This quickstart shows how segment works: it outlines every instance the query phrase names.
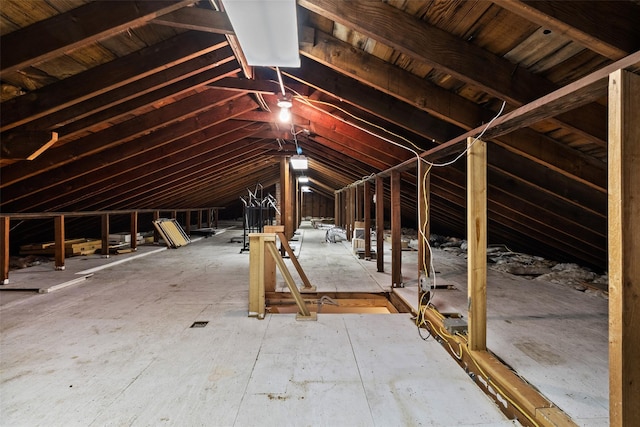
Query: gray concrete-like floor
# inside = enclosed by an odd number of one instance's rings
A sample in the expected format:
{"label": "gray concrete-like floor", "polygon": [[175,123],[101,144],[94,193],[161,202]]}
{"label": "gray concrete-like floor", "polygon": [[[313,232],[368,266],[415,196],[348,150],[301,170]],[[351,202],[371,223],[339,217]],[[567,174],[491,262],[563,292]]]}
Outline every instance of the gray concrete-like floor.
{"label": "gray concrete-like floor", "polygon": [[[232,229],[176,250],[142,246],[137,253],[104,259],[99,256],[69,258],[65,272],[54,272],[49,264],[10,273],[10,288],[24,287],[50,293],[0,291],[0,425],[22,426],[49,425],[333,425],[419,425],[442,426],[465,425],[511,425],[434,340],[422,341],[408,315],[320,314],[318,322],[297,322],[291,314],[268,315],[264,321],[247,317],[248,279],[248,252],[240,253],[241,244],[229,242],[243,233]],[[583,427],[608,426],[607,300],[599,296],[580,292],[566,286],[518,277],[489,269],[488,294],[488,347]],[[385,251],[385,273],[376,272],[376,262],[359,260],[352,255],[349,242],[325,243],[323,231],[307,227],[302,228],[293,245],[309,279],[322,292],[378,292],[390,290],[390,252]],[[453,289],[436,291],[434,303],[438,308],[466,313],[466,260],[435,249],[434,260],[439,284],[451,284]],[[416,251],[403,251],[403,270],[406,288],[394,290],[410,303],[417,306]],[[209,321],[205,328],[189,328],[194,321]],[[288,290],[279,275],[278,290]]]}
{"label": "gray concrete-like floor", "polygon": [[[297,322],[292,314],[269,315],[263,320],[248,317],[248,253],[239,253],[240,245],[229,240],[242,231],[229,231],[175,250],[164,250],[98,271],[78,282],[45,294],[25,294],[3,291],[0,297],[0,425],[17,426],[154,426],[159,425],[262,426],[396,426],[519,425],[505,417],[434,340],[421,341],[409,314],[320,314],[317,322]],[[371,273],[369,264],[356,261],[345,244],[324,244],[324,230],[306,229],[297,249],[303,266],[320,291],[378,291],[385,288],[386,273]],[[48,272],[67,283],[69,274],[85,271],[88,259],[68,259],[66,272]],[[204,328],[189,328],[196,321],[209,322]]]}

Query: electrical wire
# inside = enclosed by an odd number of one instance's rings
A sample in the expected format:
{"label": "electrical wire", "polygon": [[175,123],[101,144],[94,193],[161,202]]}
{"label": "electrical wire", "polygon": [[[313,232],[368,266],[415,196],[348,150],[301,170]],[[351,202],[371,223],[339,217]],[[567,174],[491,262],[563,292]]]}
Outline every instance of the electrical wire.
{"label": "electrical wire", "polygon": [[504,100],[500,109],[496,115],[490,120],[479,135],[475,137],[473,141],[457,156],[452,160],[448,162],[442,163],[433,163],[429,162],[432,166],[437,167],[445,167],[450,165],[454,163],[467,153],[470,149],[484,134],[495,120],[500,117],[500,116],[504,110],[506,103]]}
{"label": "electrical wire", "polygon": [[[429,326],[431,334],[435,333],[443,340],[446,342],[451,352],[458,360],[462,360],[463,354],[466,352],[467,357],[471,360],[487,383],[493,387],[497,393],[501,396],[528,419],[534,426],[539,427],[539,423],[534,420],[529,414],[503,391],[500,386],[495,383],[488,374],[484,371],[475,358],[472,352],[468,350],[466,346],[458,343],[459,349],[459,353],[456,353],[451,346],[449,340],[454,340],[454,336],[447,333],[441,328],[436,328],[434,324],[423,316],[423,323]],[[428,309],[442,319],[445,318],[436,309],[428,307]],[[455,335],[467,341],[466,337],[457,333]],[[449,338],[446,340],[443,338]]]}

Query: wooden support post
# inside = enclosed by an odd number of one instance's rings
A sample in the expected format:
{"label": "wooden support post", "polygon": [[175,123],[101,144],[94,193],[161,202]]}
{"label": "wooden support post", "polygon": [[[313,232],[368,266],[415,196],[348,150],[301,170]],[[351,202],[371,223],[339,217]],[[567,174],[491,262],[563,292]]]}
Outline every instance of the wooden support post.
{"label": "wooden support post", "polygon": [[138,223],[138,212],[136,211],[132,211],[130,217],[130,231],[131,249],[134,251],[138,250],[137,249],[137,245]]}
{"label": "wooden support post", "polygon": [[363,196],[364,198],[364,205],[363,209],[364,219],[364,241],[365,247],[364,256],[365,260],[371,260],[371,184],[368,180],[364,182]]}
{"label": "wooden support post", "polygon": [[[153,239],[154,243],[160,242],[159,241],[160,237],[159,233],[156,228],[155,226],[154,229],[153,234],[154,232]],[[160,216],[160,212],[158,211],[154,211],[153,214],[153,220],[155,221],[159,220]]]}
{"label": "wooden support post", "polygon": [[102,238],[101,253],[103,258],[109,258],[110,255],[109,250],[109,232],[110,234],[109,225],[110,225],[109,218],[109,214],[102,214],[101,217],[101,232]]}
{"label": "wooden support post", "polygon": [[401,224],[401,177],[400,172],[394,170],[391,174],[391,228],[392,250],[392,268],[391,266],[392,287],[403,287],[402,264]]}
{"label": "wooden support post", "polygon": [[640,224],[640,175],[638,168],[640,157],[640,76],[623,70],[618,70],[610,75],[609,85],[608,198],[609,302],[609,390],[610,426],[625,427],[637,426],[640,419],[640,406],[637,401],[640,394],[640,322]]}
{"label": "wooden support post", "polygon": [[486,283],[487,273],[486,258],[487,236],[487,182],[486,163],[487,155],[485,142],[468,138],[467,143],[470,147],[467,156],[467,216],[468,268],[468,345],[471,351],[486,351]]}
{"label": "wooden support post", "polygon": [[384,272],[384,189],[383,178],[377,175],[375,179],[376,213],[375,215],[376,219],[376,252],[377,272]]}
{"label": "wooden support post", "polygon": [[[268,240],[275,242],[275,234],[253,233],[249,233],[249,259],[250,263],[249,274],[249,317],[256,317],[259,319],[263,319],[265,315],[265,260],[266,256],[265,247],[265,242]],[[272,279],[275,281],[275,277]]]}
{"label": "wooden support post", "polygon": [[191,210],[187,210],[185,214],[185,230],[186,234],[190,236],[191,234],[191,222],[192,212]]}
{"label": "wooden support post", "polygon": [[335,191],[334,196],[334,224],[335,226],[339,226],[340,222],[341,202],[340,204],[341,197],[341,193]]}
{"label": "wooden support post", "polygon": [[218,209],[214,209],[214,226],[217,230],[218,227],[219,211]]}
{"label": "wooden support post", "polygon": [[355,188],[350,186],[348,190],[348,216],[346,225],[347,229],[346,236],[348,241],[351,241],[353,237],[353,230],[355,218],[355,207],[357,203],[356,199]]}
{"label": "wooden support post", "polygon": [[362,216],[361,201],[361,191],[359,185],[356,185],[352,188],[354,188],[354,221],[361,221]]}
{"label": "wooden support post", "polygon": [[429,210],[430,196],[430,166],[420,159],[417,169],[419,185],[418,186],[418,223],[419,228],[418,239],[418,279],[423,273],[426,277],[431,275],[431,258],[430,247],[428,243],[430,235],[430,214]]}
{"label": "wooden support post", "polygon": [[197,228],[202,228],[202,227],[203,210],[199,209],[197,215]]}
{"label": "wooden support post", "polygon": [[292,191],[290,167],[288,158],[283,157],[281,161],[280,178],[282,198],[281,209],[280,207],[282,220],[281,225],[284,225],[284,232],[287,239],[293,238],[294,231],[293,215],[294,213],[293,208]]}
{"label": "wooden support post", "polygon": [[[265,292],[276,292],[276,267],[275,260],[269,256],[265,258],[264,265],[264,286]],[[273,225],[269,226],[264,226],[263,230],[264,234],[277,234],[279,231],[282,235],[280,237],[282,243],[283,240],[284,226],[280,225]]]}
{"label": "wooden support post", "polygon": [[2,276],[0,281],[0,285],[5,285],[9,283],[10,248],[9,246],[10,224],[10,217],[0,217],[0,269]]}
{"label": "wooden support post", "polygon": [[65,269],[65,240],[64,219],[64,215],[59,215],[54,218],[54,233],[55,264],[55,270],[59,270],[61,271]]}
{"label": "wooden support post", "polygon": [[174,209],[171,213],[171,218],[177,220],[177,211],[175,210]]}
{"label": "wooden support post", "polygon": [[347,201],[346,203],[347,192],[343,190],[339,193],[340,201],[340,213],[338,214],[338,218],[336,222],[336,226],[344,228],[345,219],[347,214]]}

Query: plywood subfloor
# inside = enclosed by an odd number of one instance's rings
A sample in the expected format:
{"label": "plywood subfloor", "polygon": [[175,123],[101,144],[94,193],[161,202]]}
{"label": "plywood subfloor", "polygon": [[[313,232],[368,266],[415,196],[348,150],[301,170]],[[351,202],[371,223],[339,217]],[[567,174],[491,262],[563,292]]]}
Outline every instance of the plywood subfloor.
{"label": "plywood subfloor", "polygon": [[[298,322],[289,314],[269,315],[263,320],[248,317],[248,253],[240,254],[229,233],[215,236],[175,250],[168,250],[95,272],[91,280],[50,293],[35,294],[15,304],[0,308],[0,415],[4,426],[97,426],[110,425],[313,426],[466,425],[506,426],[518,424],[506,419],[435,341],[421,341],[409,315],[321,314],[317,322]],[[380,288],[358,262],[342,263],[350,256],[343,245],[335,245],[318,260],[320,267],[311,275],[324,286],[342,281],[341,274],[352,279],[350,290]],[[313,257],[300,258],[304,267],[313,272]],[[340,259],[341,275],[333,274],[327,265],[338,265]],[[189,328],[196,321],[208,322],[204,328]],[[324,268],[330,278],[323,282],[319,279]]]}

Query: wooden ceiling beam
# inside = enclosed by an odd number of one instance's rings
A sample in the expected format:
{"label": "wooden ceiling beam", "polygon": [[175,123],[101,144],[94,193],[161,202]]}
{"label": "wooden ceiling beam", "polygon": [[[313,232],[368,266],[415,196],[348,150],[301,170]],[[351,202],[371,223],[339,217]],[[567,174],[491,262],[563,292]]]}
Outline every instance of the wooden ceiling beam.
{"label": "wooden ceiling beam", "polygon": [[[640,49],[640,31],[637,18],[640,14],[638,6],[629,1],[609,1],[605,2],[589,1],[564,1],[494,0],[495,4],[545,28],[566,36],[593,51],[612,60],[618,60]],[[603,25],[602,20],[605,15],[610,22],[615,22],[615,25]]]}
{"label": "wooden ceiling beam", "polygon": [[[298,0],[301,6],[336,22],[340,23],[411,57],[415,58],[464,82],[476,86],[495,97],[513,105],[520,106],[551,92],[558,88],[555,84],[538,75],[516,66],[508,60],[496,55],[443,30],[430,25],[424,21],[383,2],[327,0]],[[602,145],[606,145],[606,121],[602,120],[602,128],[598,135],[590,135],[582,131],[580,122],[560,124]],[[601,105],[592,104],[583,107],[583,114],[592,117],[606,117],[606,110]]]}
{"label": "wooden ceiling beam", "polygon": [[344,25],[411,57],[416,58],[463,81],[477,86],[496,97],[516,105],[538,98],[541,92],[548,93],[555,89],[554,85],[550,82],[516,67],[508,61],[497,56],[450,33],[430,25],[426,22],[386,3],[380,2],[328,0],[299,0],[298,4],[324,17]]}
{"label": "wooden ceiling beam", "polygon": [[[241,173],[234,177],[219,173],[220,168],[204,171],[201,177],[193,180],[191,185],[192,195],[167,193],[180,204],[187,205],[195,200],[201,204],[211,204],[214,200],[219,201],[221,205],[226,205],[231,202],[246,194],[247,188],[253,188],[259,183],[266,187],[273,184],[279,180],[279,173],[275,159],[265,158],[257,151],[240,159],[236,159],[223,163],[225,168],[238,169]],[[259,158],[263,160],[260,168],[251,168],[250,163],[259,161]]]}
{"label": "wooden ceiling beam", "polygon": [[[20,201],[20,210],[36,211],[43,210],[45,204],[56,210],[72,210],[69,206],[73,202],[76,206],[85,200],[98,197],[105,203],[111,198],[117,198],[136,189],[138,185],[154,185],[156,180],[163,181],[165,177],[177,172],[193,156],[199,156],[201,161],[225,155],[227,146],[255,133],[246,129],[247,125],[240,122],[226,121],[173,141],[169,144],[161,144],[147,151],[144,151],[115,163],[107,162],[110,157],[119,155],[119,147],[99,154],[100,159],[88,160],[99,165],[102,159],[107,160],[106,165],[93,170],[91,174],[92,178],[90,182],[82,176],[68,181],[64,183],[64,191],[46,191],[50,194],[55,194],[44,201],[41,193],[36,193]],[[87,206],[72,208],[76,210],[87,210]]]}
{"label": "wooden ceiling beam", "polygon": [[235,134],[228,134],[222,138],[210,142],[217,147],[213,149],[205,144],[185,150],[175,164],[171,163],[171,158],[160,159],[150,162],[146,168],[139,168],[127,172],[117,186],[117,191],[108,192],[106,196],[102,194],[96,194],[85,202],[86,206],[81,209],[88,209],[92,206],[127,204],[134,204],[145,199],[169,190],[176,190],[181,193],[193,191],[195,184],[203,180],[207,172],[221,167],[229,168],[232,163],[245,156],[264,151],[266,143],[258,144],[248,142],[242,135],[248,133],[240,131]]}
{"label": "wooden ceiling beam", "polygon": [[[217,165],[213,169],[205,171],[201,169],[194,174],[184,175],[178,174],[174,175],[169,179],[159,183],[153,188],[143,194],[139,194],[138,198],[134,197],[112,202],[119,206],[141,205],[150,207],[164,204],[175,206],[179,205],[184,206],[194,206],[197,204],[186,205],[179,201],[187,199],[194,200],[197,193],[210,188],[211,182],[218,186],[218,181],[211,178],[211,173],[219,168],[236,168],[238,161],[234,158],[226,160],[218,160]],[[238,150],[245,148],[250,155],[261,152],[260,148],[243,147],[243,142],[238,143]],[[98,198],[96,203],[100,203]]]}
{"label": "wooden ceiling beam", "polygon": [[[304,72],[308,78],[303,80],[319,90],[330,92],[346,91],[347,95],[351,94],[352,102],[358,102],[362,85],[372,88],[399,100],[432,116],[427,125],[438,127],[444,122],[459,128],[470,124],[480,124],[491,118],[491,112],[443,88],[374,56],[328,34],[315,30],[315,43],[300,46],[302,69],[287,70],[283,72],[298,81]],[[338,76],[327,72],[325,68],[314,65],[313,61],[350,78],[332,81]],[[441,143],[446,135],[459,133],[456,127],[442,134],[431,136]],[[356,85],[357,90],[349,90],[349,85]],[[442,120],[434,123],[434,118]]]}
{"label": "wooden ceiling beam", "polygon": [[307,105],[302,102],[294,100],[293,113],[302,117],[309,119],[311,123],[310,131],[335,140],[339,139],[338,135],[345,137],[341,139],[344,144],[364,154],[376,158],[381,157],[394,158],[396,163],[404,160],[411,156],[409,151],[385,141],[352,125],[323,109]]}
{"label": "wooden ceiling beam", "polygon": [[[6,203],[23,198],[34,192],[43,190],[81,176],[86,175],[97,169],[112,163],[117,163],[137,154],[171,142],[175,140],[200,131],[206,125],[213,126],[226,120],[230,117],[256,107],[255,103],[249,98],[230,100],[225,104],[220,103],[210,110],[167,126],[158,132],[151,132],[135,140],[135,144],[125,144],[121,145],[107,157],[106,151],[102,156],[94,157],[95,161],[89,162],[77,161],[84,152],[77,154],[70,150],[71,161],[65,162],[65,167],[55,167],[48,168],[46,173],[34,173],[30,178],[13,181],[19,183],[3,189],[3,207]],[[92,154],[107,150],[105,146],[103,150],[91,150]],[[71,144],[67,144],[64,148],[68,149]],[[1,172],[10,168],[1,168]],[[109,144],[114,147],[119,144]],[[225,92],[227,96],[231,93]]]}
{"label": "wooden ceiling beam", "polygon": [[[77,133],[96,125],[113,120],[124,115],[129,115],[137,109],[151,105],[164,98],[188,91],[202,86],[228,75],[235,74],[241,70],[234,58],[230,48],[226,46],[222,48],[161,71],[113,90],[100,94],[61,110],[48,114],[25,125],[28,129],[54,129],[64,136],[62,144]],[[88,80],[92,80],[91,76],[87,75]]]}
{"label": "wooden ceiling beam", "polygon": [[[232,90],[236,90],[261,94],[272,95],[280,95],[281,89],[277,81],[260,79],[250,79],[235,77],[228,77],[210,84],[210,86],[223,89]],[[304,85],[287,83],[287,89],[303,96],[308,94],[308,86]]]}
{"label": "wooden ceiling beam", "polygon": [[[349,100],[349,95],[337,90],[331,82],[350,78],[370,85],[375,89],[385,93],[456,125],[456,129],[472,130],[475,123],[479,123],[478,128],[490,121],[495,113],[487,110],[460,96],[445,90],[364,52],[354,50],[351,46],[328,35],[318,33],[316,47],[301,47],[301,52],[309,58],[302,58],[305,69],[310,69],[311,86],[319,83],[316,75],[323,75],[328,87],[319,89],[332,93],[337,97]],[[576,150],[529,129],[520,128],[507,137],[494,139],[495,143],[564,174],[569,177],[602,192],[606,190],[606,170],[605,165]],[[466,140],[466,133],[460,132],[456,134],[460,141]],[[303,72],[286,70],[294,78]],[[342,84],[346,87],[357,85],[353,80],[350,86],[348,80]],[[417,102],[416,100],[429,99],[425,102]],[[348,102],[358,103],[356,98]],[[368,109],[369,105],[363,105],[363,109]],[[315,65],[309,59],[319,62]],[[334,70],[331,75],[327,68]],[[420,133],[419,126],[414,132]],[[441,149],[437,147],[433,151]]]}
{"label": "wooden ceiling beam", "polygon": [[0,131],[4,131],[21,125],[136,81],[155,73],[224,47],[227,43],[225,37],[197,32],[188,32],[122,57],[29,93],[0,103],[0,112],[3,118]]}
{"label": "wooden ceiling beam", "polygon": [[[336,71],[345,69],[332,62],[331,65],[320,63],[317,56],[301,56],[301,68],[283,70],[283,74],[313,88],[359,108],[367,112],[431,140],[440,141],[445,141],[452,137],[461,133],[461,128],[452,123],[444,121],[444,116],[437,117],[429,113],[432,109],[425,109],[425,104],[420,102],[419,93],[424,89],[424,93],[429,93],[428,100],[438,99],[443,91],[439,88],[434,92],[430,91],[433,87],[426,88],[425,81],[412,75],[404,75],[411,81],[403,81],[402,87],[409,87],[414,80],[411,76],[420,81],[418,86],[413,86],[415,98],[399,98],[397,90],[398,86],[394,84],[394,89],[381,91],[379,85],[373,85],[371,80],[365,78],[357,79],[351,78],[359,73],[349,75]],[[374,71],[370,74],[366,72],[368,77],[382,76]],[[358,53],[350,52],[346,55],[353,55],[354,60]],[[371,69],[367,65],[367,71]]]}
{"label": "wooden ceiling beam", "polygon": [[[152,131],[194,116],[215,106],[223,104],[242,95],[225,91],[207,90],[145,114],[137,116],[131,119],[69,143],[57,148],[50,149],[46,155],[26,164],[22,163],[9,166],[0,170],[2,188],[14,183],[74,162],[122,143],[148,134]],[[197,131],[198,124],[194,123],[191,132]]]}
{"label": "wooden ceiling beam", "polygon": [[234,31],[226,13],[209,9],[194,7],[185,7],[163,15],[156,18],[151,22],[155,24],[190,30],[201,31],[222,34],[234,34]]}
{"label": "wooden ceiling beam", "polygon": [[[195,3],[196,0],[165,1],[137,1],[115,2],[109,4],[109,13],[105,13],[104,2],[92,2],[85,5],[5,35],[0,40],[0,63],[2,63],[1,75],[11,73],[36,63],[45,61],[88,44],[144,24],[157,17]],[[41,36],[48,33],[48,37]]]}

